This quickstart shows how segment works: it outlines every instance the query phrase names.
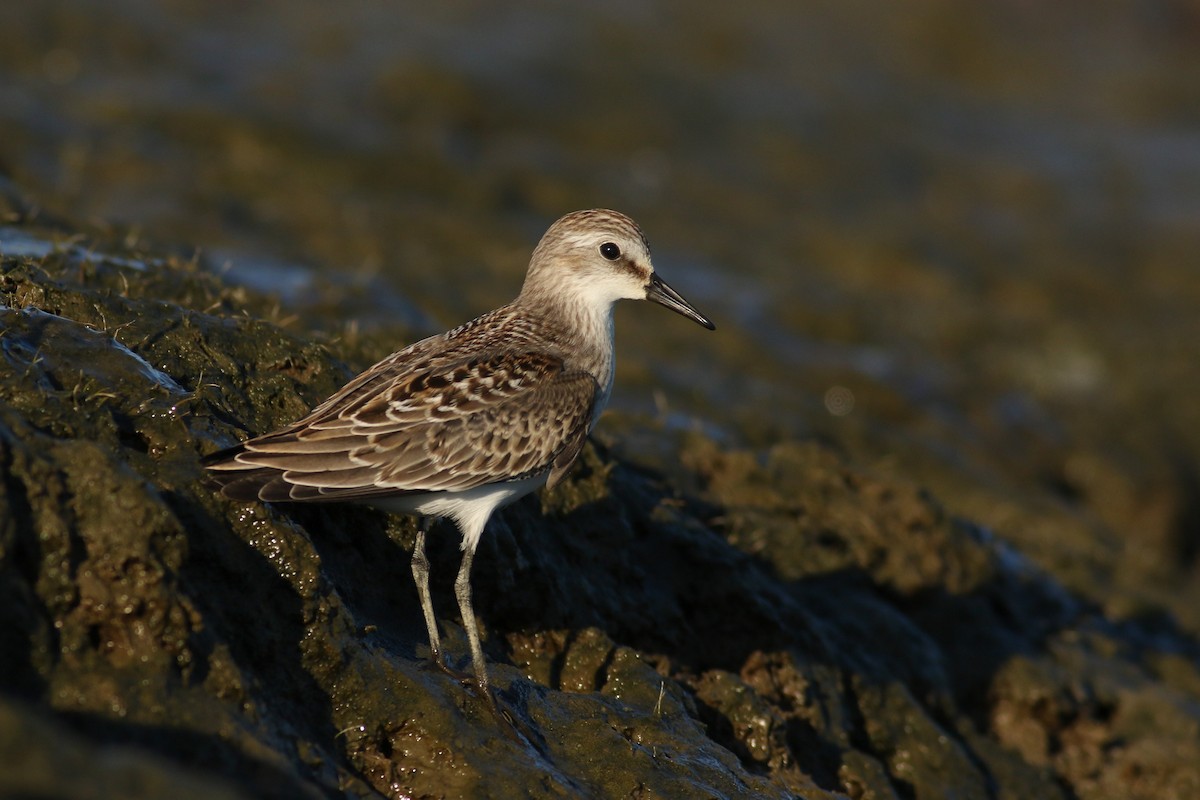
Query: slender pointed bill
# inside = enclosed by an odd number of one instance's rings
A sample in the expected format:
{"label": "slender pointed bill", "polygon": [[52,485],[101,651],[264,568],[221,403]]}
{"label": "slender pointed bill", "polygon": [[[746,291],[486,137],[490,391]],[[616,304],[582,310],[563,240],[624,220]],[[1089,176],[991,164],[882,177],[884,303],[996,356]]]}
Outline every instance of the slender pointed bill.
{"label": "slender pointed bill", "polygon": [[660,304],[688,318],[710,330],[715,330],[715,324],[697,310],[676,291],[656,275],[652,275],[646,294],[647,299]]}

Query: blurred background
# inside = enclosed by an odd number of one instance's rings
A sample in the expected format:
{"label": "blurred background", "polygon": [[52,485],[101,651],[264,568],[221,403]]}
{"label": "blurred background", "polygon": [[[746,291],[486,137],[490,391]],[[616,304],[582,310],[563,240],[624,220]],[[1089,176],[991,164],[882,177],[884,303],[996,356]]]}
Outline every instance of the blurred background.
{"label": "blurred background", "polygon": [[764,448],[782,439],[819,439],[860,465],[928,487],[950,513],[977,520],[1109,613],[1200,631],[1200,5],[1192,0],[1059,2],[828,0],[734,4],[681,2],[387,2],[108,0],[10,0],[0,5],[0,174],[55,213],[188,254],[235,280],[277,294],[297,335],[324,337],[359,368],[414,338],[465,320],[516,295],[531,248],[552,219],[574,209],[606,205],[632,214],[649,234],[659,272],[719,325],[711,335],[657,308],[622,308],[618,314],[619,383],[604,434],[625,457],[667,469],[673,440],[703,434],[728,447]]}

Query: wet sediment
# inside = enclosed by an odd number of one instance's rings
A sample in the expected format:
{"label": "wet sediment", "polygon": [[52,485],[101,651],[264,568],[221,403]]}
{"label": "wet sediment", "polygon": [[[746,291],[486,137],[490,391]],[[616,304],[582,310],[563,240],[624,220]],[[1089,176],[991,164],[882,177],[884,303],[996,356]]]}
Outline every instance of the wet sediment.
{"label": "wet sediment", "polygon": [[[697,433],[681,439],[671,479],[590,444],[568,482],[498,514],[476,560],[476,599],[501,703],[515,721],[510,731],[447,675],[427,668],[423,625],[407,569],[413,522],[351,507],[300,508],[229,503],[203,484],[199,456],[296,418],[353,374],[336,354],[367,364],[348,342],[317,343],[265,297],[226,283],[198,262],[61,222],[53,227],[10,198],[0,270],[0,765],[0,792],[33,794],[106,796],[723,797],[1192,797],[1200,790],[1200,647],[1164,617],[1117,620],[973,521],[953,518],[917,481],[873,473],[825,444],[790,440],[756,451],[724,447]],[[447,530],[432,543],[436,602],[452,656],[466,658],[450,589],[458,547]]]}

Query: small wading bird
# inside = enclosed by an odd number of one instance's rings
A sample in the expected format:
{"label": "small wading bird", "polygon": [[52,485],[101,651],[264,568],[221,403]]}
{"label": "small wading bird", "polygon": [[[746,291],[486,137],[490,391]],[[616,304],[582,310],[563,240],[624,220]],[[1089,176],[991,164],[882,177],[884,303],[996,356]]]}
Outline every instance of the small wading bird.
{"label": "small wading bird", "polygon": [[648,299],[673,310],[711,330],[715,325],[655,274],[644,234],[630,218],[612,210],[587,210],[566,215],[550,226],[533,253],[522,290],[516,300],[457,328],[410,345],[369,368],[296,423],[207,457],[206,466],[226,496],[237,500],[279,502],[357,502],[389,511],[422,516],[411,563],[435,663],[447,673],[431,598],[425,544],[428,518],[451,518],[461,531],[463,558],[454,586],[479,688],[489,703],[494,704],[472,603],[470,574],[473,557],[488,519],[495,510],[543,486],[557,484],[575,460],[610,395],[614,373],[613,306],[619,299]]}

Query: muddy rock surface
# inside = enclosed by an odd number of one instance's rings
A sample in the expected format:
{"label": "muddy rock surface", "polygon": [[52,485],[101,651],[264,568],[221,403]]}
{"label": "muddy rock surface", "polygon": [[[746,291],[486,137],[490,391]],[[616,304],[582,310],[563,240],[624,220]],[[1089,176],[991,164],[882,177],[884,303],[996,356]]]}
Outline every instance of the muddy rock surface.
{"label": "muddy rock surface", "polygon": [[[154,797],[1191,798],[1200,792],[1200,645],[1165,616],[1116,620],[973,521],[953,517],[917,482],[875,472],[815,441],[785,440],[758,450],[731,448],[694,431],[677,439],[671,467],[655,470],[617,456],[603,442],[590,444],[568,482],[499,513],[475,562],[476,601],[505,721],[451,678],[427,667],[425,635],[408,565],[414,522],[352,507],[308,508],[232,503],[204,484],[200,456],[297,417],[369,362],[377,344],[348,337],[327,340],[272,299],[230,284],[195,259],[143,244],[127,232],[85,229],[46,216],[10,191],[0,227],[0,757],[0,794],[51,797]],[[466,666],[465,642],[451,596],[458,542],[441,529],[432,545],[436,603],[452,657]]]}

